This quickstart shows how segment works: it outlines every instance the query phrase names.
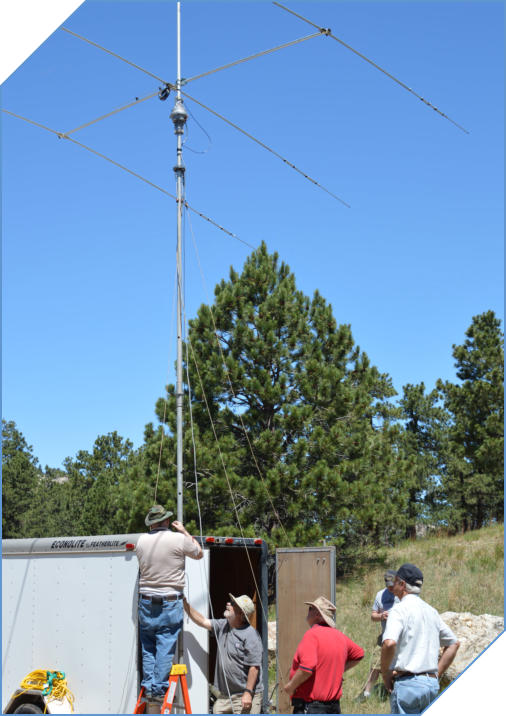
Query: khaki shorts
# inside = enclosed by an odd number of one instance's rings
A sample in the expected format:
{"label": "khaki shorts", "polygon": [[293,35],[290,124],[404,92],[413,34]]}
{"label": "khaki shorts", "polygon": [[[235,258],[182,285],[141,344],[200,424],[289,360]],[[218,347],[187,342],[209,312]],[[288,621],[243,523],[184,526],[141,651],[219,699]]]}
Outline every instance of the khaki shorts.
{"label": "khaki shorts", "polygon": [[243,713],[258,714],[262,713],[262,691],[254,695],[252,700],[251,709],[249,710],[243,710],[241,701],[242,697],[242,694],[237,694],[229,696],[218,698],[214,704],[213,709],[213,714],[241,714]]}

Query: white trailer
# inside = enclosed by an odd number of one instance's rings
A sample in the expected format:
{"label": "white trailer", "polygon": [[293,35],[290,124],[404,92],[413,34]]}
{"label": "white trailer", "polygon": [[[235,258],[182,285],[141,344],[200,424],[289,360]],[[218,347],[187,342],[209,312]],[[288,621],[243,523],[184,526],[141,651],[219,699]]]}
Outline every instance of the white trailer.
{"label": "white trailer", "polygon": [[[69,713],[69,708],[53,700],[47,705],[37,689],[19,693],[20,682],[31,672],[40,669],[65,671],[69,690],[75,695],[74,709],[77,713],[98,714],[133,713],[140,688],[141,660],[137,621],[138,569],[135,548],[139,534],[6,540],[2,544],[2,713],[42,713],[46,707],[48,713]],[[257,605],[256,624],[264,645],[264,694],[267,701],[267,546],[261,539],[207,537],[202,540],[205,556],[201,561],[187,560],[185,593],[189,602],[205,616],[221,617],[229,593],[251,595]],[[193,713],[209,713],[209,685],[213,679],[216,650],[215,642],[206,630],[198,627],[185,616],[183,635],[183,663],[187,664],[190,701]]]}

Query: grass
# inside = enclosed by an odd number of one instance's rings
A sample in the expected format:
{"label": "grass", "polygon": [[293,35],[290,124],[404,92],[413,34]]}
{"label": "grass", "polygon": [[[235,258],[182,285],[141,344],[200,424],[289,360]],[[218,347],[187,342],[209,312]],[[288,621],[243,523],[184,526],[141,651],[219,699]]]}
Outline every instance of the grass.
{"label": "grass", "polygon": [[[502,616],[504,611],[504,534],[503,525],[495,525],[470,533],[453,536],[431,536],[416,540],[408,540],[386,551],[384,564],[358,567],[354,574],[341,578],[336,585],[337,624],[339,629],[365,649],[365,656],[360,664],[345,674],[340,708],[344,714],[377,714],[390,713],[389,700],[376,689],[366,703],[359,703],[355,700],[366,681],[370,668],[373,649],[380,628],[370,620],[371,608],[376,592],[383,587],[383,574],[386,568],[397,568],[404,562],[415,563],[424,573],[424,585],[421,597],[439,611],[471,612],[477,615],[485,613]],[[381,685],[381,675],[378,681]]]}

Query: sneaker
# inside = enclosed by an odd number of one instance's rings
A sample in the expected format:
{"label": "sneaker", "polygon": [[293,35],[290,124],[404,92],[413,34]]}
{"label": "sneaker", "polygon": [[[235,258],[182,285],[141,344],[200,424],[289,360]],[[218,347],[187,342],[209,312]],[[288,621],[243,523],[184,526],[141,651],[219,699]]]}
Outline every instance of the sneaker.
{"label": "sneaker", "polygon": [[162,702],[159,700],[148,700],[146,704],[146,709],[145,713],[148,714],[160,714],[161,712]]}

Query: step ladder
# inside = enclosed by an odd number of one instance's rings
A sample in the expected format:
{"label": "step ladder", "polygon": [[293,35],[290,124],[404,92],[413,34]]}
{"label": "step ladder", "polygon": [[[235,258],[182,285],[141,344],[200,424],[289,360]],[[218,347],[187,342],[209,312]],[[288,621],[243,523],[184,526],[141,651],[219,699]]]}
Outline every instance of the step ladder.
{"label": "step ladder", "polygon": [[[186,714],[192,714],[186,676],[187,672],[187,668],[185,664],[173,664],[169,678],[169,685],[162,703],[160,714],[171,714],[178,682],[180,682],[184,705]],[[136,705],[134,710],[134,714],[141,714],[145,713],[146,705],[146,700],[144,694],[145,690],[143,686],[140,691]]]}
{"label": "step ladder", "polygon": [[180,682],[185,711],[186,714],[192,714],[186,676],[187,672],[187,668],[185,664],[173,664],[169,678],[169,685],[162,705],[161,714],[169,714],[171,713],[178,682]]}

